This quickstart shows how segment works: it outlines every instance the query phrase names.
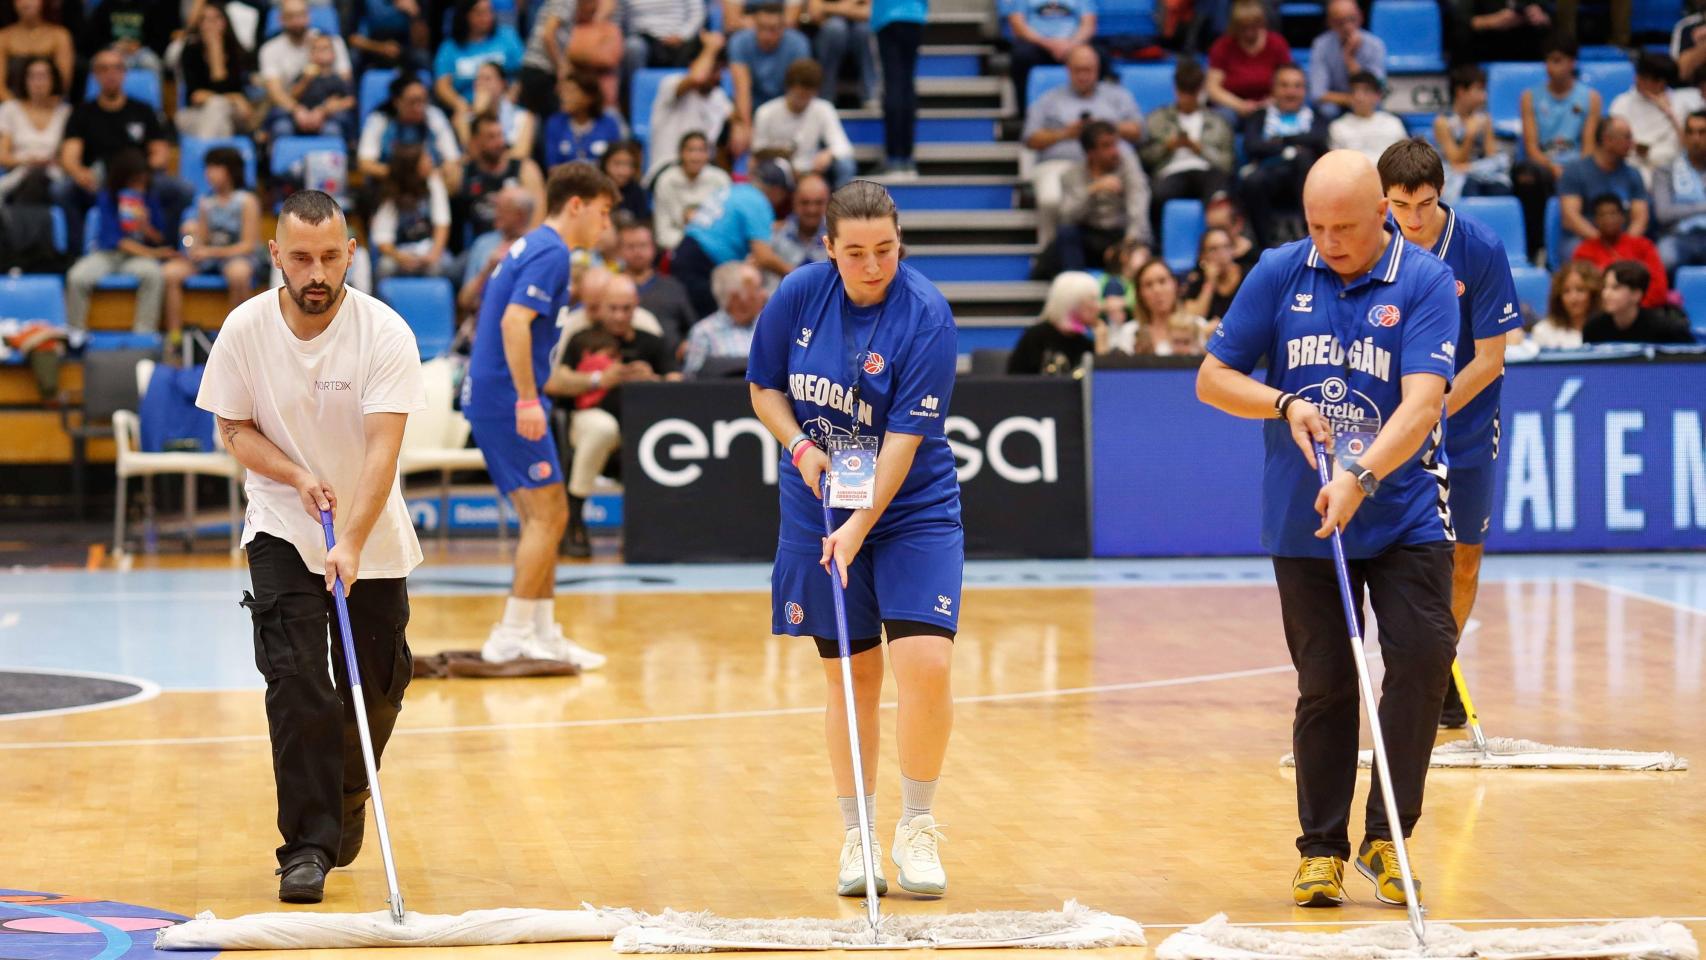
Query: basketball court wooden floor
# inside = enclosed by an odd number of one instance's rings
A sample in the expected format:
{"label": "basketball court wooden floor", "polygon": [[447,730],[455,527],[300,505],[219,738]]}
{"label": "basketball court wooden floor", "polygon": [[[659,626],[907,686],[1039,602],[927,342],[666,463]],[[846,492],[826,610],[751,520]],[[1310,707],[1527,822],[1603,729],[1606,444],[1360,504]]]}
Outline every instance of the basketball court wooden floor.
{"label": "basketball court wooden floor", "polygon": [[[564,567],[558,615],[580,641],[611,655],[606,671],[577,679],[416,681],[385,762],[384,783],[408,908],[440,914],[494,906],[688,908],[733,915],[857,916],[860,906],[831,893],[840,829],[822,748],[821,675],[810,644],[769,637],[764,567]],[[951,894],[938,902],[891,894],[888,912],[1056,908],[1068,898],[1142,921],[1155,945],[1175,928],[1223,911],[1239,922],[1307,924],[1400,920],[1359,876],[1347,880],[1354,902],[1334,912],[1291,909],[1293,780],[1276,762],[1288,746],[1293,685],[1266,563],[1242,561],[976,564],[970,572],[956,660],[957,727],[938,802]],[[209,569],[14,574],[0,579],[0,665],[100,671],[151,680],[161,691],[118,708],[0,721],[0,886],[227,915],[276,909],[272,786],[262,705],[246,621],[235,601],[246,575],[220,561]],[[1493,559],[1463,656],[1490,732],[1570,745],[1672,750],[1706,763],[1706,558],[1671,556]],[[1435,771],[1414,852],[1436,921],[1672,916],[1706,937],[1706,793],[1698,771],[1681,773]],[[411,640],[418,652],[477,647],[501,603],[502,567],[436,565],[417,572]],[[372,834],[354,867],[332,873],[321,911],[382,910],[384,874]],[[887,847],[899,806],[892,740],[884,743],[878,830]],[[484,948],[457,955],[605,955],[608,944]]]}

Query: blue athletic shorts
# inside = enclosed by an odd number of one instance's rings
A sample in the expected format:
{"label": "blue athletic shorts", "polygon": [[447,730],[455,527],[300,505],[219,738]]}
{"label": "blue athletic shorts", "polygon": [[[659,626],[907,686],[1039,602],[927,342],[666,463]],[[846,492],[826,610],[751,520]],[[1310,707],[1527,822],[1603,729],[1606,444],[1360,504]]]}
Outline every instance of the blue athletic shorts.
{"label": "blue athletic shorts", "polygon": [[[851,565],[845,599],[849,639],[855,653],[876,647],[884,621],[911,621],[940,628],[951,634],[957,630],[964,562],[963,529],[956,523],[932,523],[876,541],[867,540]],[[819,564],[822,551],[783,544],[778,547],[772,579],[773,607],[773,634],[830,638],[837,636],[831,575]]]}
{"label": "blue athletic shorts", "polygon": [[1494,496],[1495,460],[1488,463],[1471,467],[1450,466],[1448,474],[1449,482],[1449,506],[1458,544],[1479,545],[1485,542],[1490,525]]}
{"label": "blue athletic shorts", "polygon": [[513,417],[503,418],[469,418],[473,437],[485,460],[489,474],[501,493],[506,496],[518,489],[543,487],[564,481],[556,444],[548,426],[544,436],[536,441],[525,440],[516,431]]}

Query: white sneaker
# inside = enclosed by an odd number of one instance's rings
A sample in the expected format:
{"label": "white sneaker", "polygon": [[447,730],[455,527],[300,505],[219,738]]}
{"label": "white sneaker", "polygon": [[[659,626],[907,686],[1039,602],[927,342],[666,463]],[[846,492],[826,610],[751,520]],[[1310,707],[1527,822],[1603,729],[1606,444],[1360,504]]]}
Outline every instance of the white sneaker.
{"label": "white sneaker", "polygon": [[945,892],[946,878],[939,856],[939,843],[944,838],[932,816],[926,814],[898,824],[892,851],[893,862],[899,868],[898,881],[902,889],[917,894],[939,896]]}
{"label": "white sneaker", "polygon": [[592,651],[577,644],[565,636],[560,625],[552,624],[550,633],[543,636],[535,635],[533,646],[537,652],[534,655],[544,659],[550,659],[573,664],[583,672],[598,670],[606,664],[607,659],[605,655]]}
{"label": "white sneaker", "polygon": [[481,651],[481,658],[488,663],[502,663],[533,656],[534,637],[531,630],[510,626],[500,622],[493,627]]}
{"label": "white sneaker", "polygon": [[[837,889],[838,895],[845,897],[864,897],[866,893],[864,868],[860,829],[855,827],[848,830],[840,856]],[[880,844],[873,837],[873,848],[872,853],[877,892],[879,896],[887,895],[888,883],[883,873]]]}

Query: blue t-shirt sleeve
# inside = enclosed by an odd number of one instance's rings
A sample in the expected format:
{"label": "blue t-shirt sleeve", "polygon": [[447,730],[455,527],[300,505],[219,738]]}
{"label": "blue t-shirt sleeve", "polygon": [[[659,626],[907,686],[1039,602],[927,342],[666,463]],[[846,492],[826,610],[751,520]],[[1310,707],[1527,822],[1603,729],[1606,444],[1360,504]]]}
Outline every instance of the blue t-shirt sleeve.
{"label": "blue t-shirt sleeve", "polygon": [[956,372],[957,340],[955,327],[950,323],[935,323],[915,336],[908,348],[905,361],[896,373],[885,430],[934,438],[943,436]]}
{"label": "blue t-shirt sleeve", "polygon": [[435,77],[453,76],[456,59],[460,53],[460,49],[453,41],[447,40],[438,49],[434,59],[433,70]]}
{"label": "blue t-shirt sleeve", "polygon": [[520,68],[522,59],[525,52],[523,44],[514,28],[504,24],[499,29],[497,36],[503,58],[506,76],[513,76]]}
{"label": "blue t-shirt sleeve", "polygon": [[737,208],[743,234],[743,243],[748,246],[754,242],[770,242],[774,223],[774,211],[765,196],[754,188],[749,191],[740,191],[740,200]]}
{"label": "blue t-shirt sleeve", "polygon": [[517,262],[518,273],[514,280],[509,303],[532,309],[537,316],[549,316],[559,293],[564,290],[568,279],[569,260],[565,250],[553,250]]}
{"label": "blue t-shirt sleeve", "polygon": [[1416,374],[1435,374],[1450,382],[1455,372],[1455,355],[1460,329],[1460,315],[1455,295],[1455,279],[1449,269],[1441,269],[1416,289],[1407,306],[1408,316],[1400,316],[1404,331],[1401,348],[1401,377]]}
{"label": "blue t-shirt sleeve", "polygon": [[1521,314],[1508,260],[1500,248],[1490,245],[1484,248],[1476,269],[1476,275],[1467,293],[1471,300],[1470,306],[1471,328],[1475,339],[1485,339],[1501,335],[1521,323]]}
{"label": "blue t-shirt sleeve", "polygon": [[746,29],[737,32],[730,40],[728,46],[728,56],[730,63],[738,63],[750,67],[756,55],[756,39],[752,30]]}
{"label": "blue t-shirt sleeve", "polygon": [[1632,203],[1637,200],[1649,201],[1649,194],[1643,179],[1637,170],[1632,166],[1626,166],[1621,172],[1621,177],[1625,180],[1628,193],[1628,202]]}
{"label": "blue t-shirt sleeve", "polygon": [[799,317],[799,299],[796,292],[798,283],[790,283],[786,277],[757,319],[749,351],[746,380],[760,387],[787,392],[788,367],[790,338]]}
{"label": "blue t-shirt sleeve", "polygon": [[1271,346],[1276,325],[1274,311],[1286,308],[1278,301],[1277,282],[1280,271],[1272,250],[1263,254],[1255,267],[1245,279],[1207,345],[1207,351],[1232,368],[1248,375]]}
{"label": "blue t-shirt sleeve", "polygon": [[[1585,173],[1579,163],[1573,162],[1566,165],[1559,184],[1558,192],[1560,196],[1571,195],[1581,197],[1584,203],[1591,198],[1588,194],[1589,186]],[[1583,213],[1591,213],[1589,210]]]}
{"label": "blue t-shirt sleeve", "polygon": [[810,43],[803,34],[793,30],[789,30],[786,37],[790,50],[790,55],[788,59],[788,64],[800,59],[812,59],[812,51]]}

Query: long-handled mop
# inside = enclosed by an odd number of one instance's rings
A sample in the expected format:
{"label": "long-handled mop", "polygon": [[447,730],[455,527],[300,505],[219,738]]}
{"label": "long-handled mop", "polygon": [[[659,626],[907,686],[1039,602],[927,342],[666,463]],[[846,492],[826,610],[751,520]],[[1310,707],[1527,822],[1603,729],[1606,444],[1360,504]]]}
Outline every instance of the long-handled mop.
{"label": "long-handled mop", "polygon": [[[858,790],[867,896],[867,917],[857,920],[779,919],[733,919],[669,910],[654,916],[631,910],[584,908],[578,911],[507,909],[475,911],[453,916],[405,913],[394,866],[372,747],[361,701],[361,680],[355,660],[343,584],[338,580],[334,592],[345,657],[387,877],[390,911],[365,914],[270,913],[220,920],[205,912],[189,923],[161,930],[155,942],[158,949],[291,949],[402,946],[459,946],[580,940],[612,940],[617,952],[652,953],[752,950],[954,948],[1077,948],[1144,945],[1142,930],[1136,922],[1067,902],[1059,912],[996,912],[881,919],[878,911],[870,817]],[[832,569],[837,627],[856,783],[863,784],[844,600],[838,572]],[[328,552],[335,543],[330,514],[321,514]],[[826,504],[826,531],[833,520]]]}
{"label": "long-handled mop", "polygon": [[[1553,958],[1610,957],[1692,959],[1699,957],[1692,935],[1680,924],[1655,920],[1623,921],[1618,924],[1530,930],[1466,930],[1441,924],[1425,925],[1389,771],[1388,758],[1340,532],[1335,528],[1331,540],[1336,575],[1363,704],[1370,727],[1376,779],[1399,864],[1408,917],[1408,936],[1399,924],[1385,924],[1342,933],[1322,934],[1233,927],[1223,914],[1171,936],[1157,949],[1157,960],[1257,960],[1307,958],[1346,960],[1402,957],[1546,960]],[[1314,449],[1322,485],[1331,481],[1330,458],[1318,441]]]}

